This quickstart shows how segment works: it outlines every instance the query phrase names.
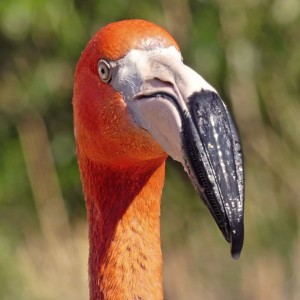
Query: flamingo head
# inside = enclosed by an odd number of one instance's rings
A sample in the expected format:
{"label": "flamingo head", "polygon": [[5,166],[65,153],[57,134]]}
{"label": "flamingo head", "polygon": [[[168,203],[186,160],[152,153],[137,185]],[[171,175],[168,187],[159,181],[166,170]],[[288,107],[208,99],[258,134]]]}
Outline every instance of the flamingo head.
{"label": "flamingo head", "polygon": [[[89,42],[78,63],[75,76],[74,99],[75,134],[79,151],[84,153],[90,159],[97,162],[121,165],[135,163],[146,160],[158,158],[166,158],[166,153],[158,143],[153,138],[150,133],[138,125],[123,92],[113,86],[112,80],[120,80],[114,78],[117,74],[121,62],[125,60],[132,52],[145,53],[171,47],[179,49],[174,39],[166,31],[152,23],[138,20],[132,20],[113,23],[101,29]],[[124,78],[122,82],[125,87],[128,83],[128,88],[136,89],[134,78]],[[134,68],[135,64],[127,66]]]}
{"label": "flamingo head", "polygon": [[88,44],[81,56],[76,69],[73,101],[75,128],[78,153],[97,163],[119,166],[130,165],[154,159],[164,159],[169,155],[183,165],[196,189],[202,197],[227,241],[231,243],[231,252],[233,257],[239,257],[243,243],[243,211],[244,193],[242,157],[239,138],[233,121],[225,105],[214,88],[198,74],[183,63],[179,47],[170,34],[155,24],[140,20],[129,20],[109,24],[98,31]]}

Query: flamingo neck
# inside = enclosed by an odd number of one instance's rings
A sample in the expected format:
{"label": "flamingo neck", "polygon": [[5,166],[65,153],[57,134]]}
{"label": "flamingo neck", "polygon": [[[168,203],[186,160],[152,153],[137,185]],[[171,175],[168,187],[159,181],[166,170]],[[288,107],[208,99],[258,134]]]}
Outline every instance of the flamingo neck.
{"label": "flamingo neck", "polygon": [[128,168],[97,165],[86,160],[80,160],[80,166],[88,217],[90,251],[89,258],[90,300],[111,299],[162,299],[162,259],[160,241],[160,203],[165,174],[165,158],[153,161],[146,162],[141,165]]}

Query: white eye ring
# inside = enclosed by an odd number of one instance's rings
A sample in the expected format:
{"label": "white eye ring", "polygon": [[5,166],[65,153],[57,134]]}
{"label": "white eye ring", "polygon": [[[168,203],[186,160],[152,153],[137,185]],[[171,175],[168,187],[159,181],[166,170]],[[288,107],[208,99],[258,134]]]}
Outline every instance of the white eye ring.
{"label": "white eye ring", "polygon": [[111,79],[111,68],[109,63],[105,60],[101,59],[98,64],[98,71],[100,78],[103,82],[108,83]]}

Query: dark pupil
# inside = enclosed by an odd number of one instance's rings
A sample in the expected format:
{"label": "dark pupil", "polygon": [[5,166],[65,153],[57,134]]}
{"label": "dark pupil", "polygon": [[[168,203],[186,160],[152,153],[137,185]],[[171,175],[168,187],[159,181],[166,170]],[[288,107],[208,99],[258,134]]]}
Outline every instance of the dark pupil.
{"label": "dark pupil", "polygon": [[101,72],[104,76],[105,72],[105,69],[103,68],[102,67]]}

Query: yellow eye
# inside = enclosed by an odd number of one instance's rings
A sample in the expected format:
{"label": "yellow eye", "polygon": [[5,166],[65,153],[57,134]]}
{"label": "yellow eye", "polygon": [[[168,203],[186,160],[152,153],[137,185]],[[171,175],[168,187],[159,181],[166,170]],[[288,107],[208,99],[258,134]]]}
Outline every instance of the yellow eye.
{"label": "yellow eye", "polygon": [[100,77],[103,82],[108,83],[111,79],[111,68],[109,63],[105,60],[101,59],[98,64],[98,72]]}

